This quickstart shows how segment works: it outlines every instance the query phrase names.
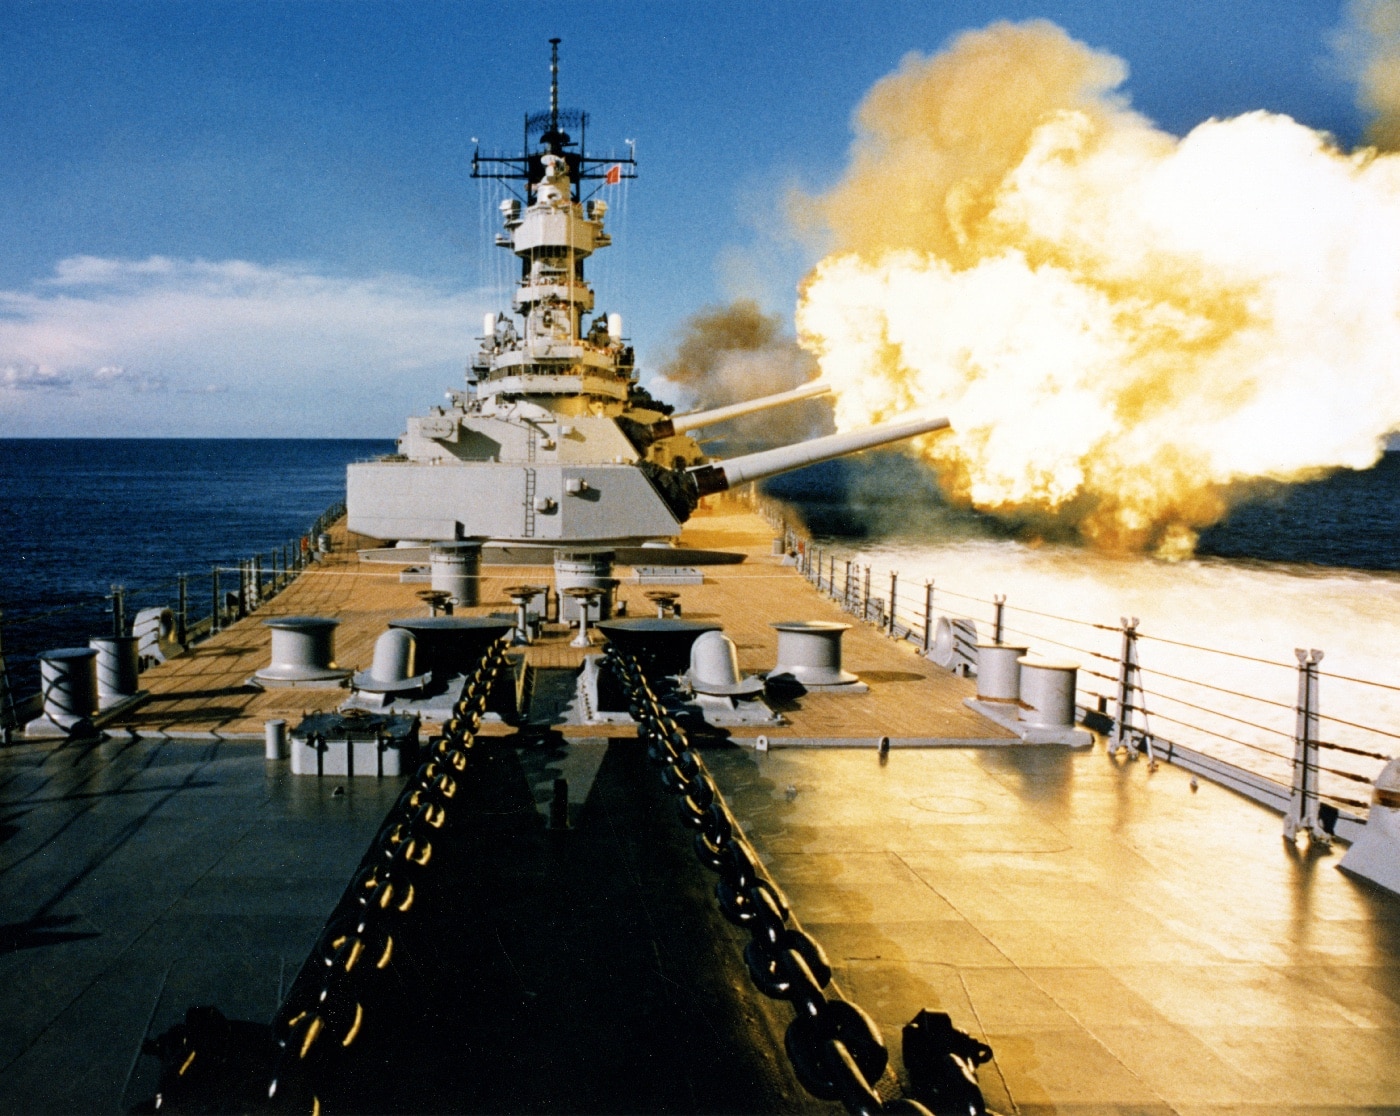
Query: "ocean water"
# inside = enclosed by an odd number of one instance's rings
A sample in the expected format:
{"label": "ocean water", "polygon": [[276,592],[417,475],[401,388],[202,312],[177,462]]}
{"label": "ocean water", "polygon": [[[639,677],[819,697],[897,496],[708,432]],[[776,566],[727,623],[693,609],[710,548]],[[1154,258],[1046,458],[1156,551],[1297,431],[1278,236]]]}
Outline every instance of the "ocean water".
{"label": "ocean water", "polygon": [[0,441],[0,600],[5,659],[18,694],[37,688],[36,653],[53,647],[85,645],[89,636],[110,634],[110,586],[126,586],[128,617],[140,608],[175,603],[177,574],[188,575],[191,618],[207,615],[211,608],[210,568],[262,553],[300,537],[326,508],[344,499],[346,464],[393,450],[390,441],[348,440],[140,439],[5,439]]}

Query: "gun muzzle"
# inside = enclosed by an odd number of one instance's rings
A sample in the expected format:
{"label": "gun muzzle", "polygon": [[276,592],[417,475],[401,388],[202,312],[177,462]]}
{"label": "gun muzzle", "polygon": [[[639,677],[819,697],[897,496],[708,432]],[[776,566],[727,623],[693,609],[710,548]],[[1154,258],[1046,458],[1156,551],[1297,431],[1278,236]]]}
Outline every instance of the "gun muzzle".
{"label": "gun muzzle", "polygon": [[908,421],[851,432],[834,434],[787,446],[745,455],[725,461],[692,467],[687,472],[699,496],[714,494],[746,482],[757,480],[834,458],[900,441],[949,427],[948,418],[941,417]]}

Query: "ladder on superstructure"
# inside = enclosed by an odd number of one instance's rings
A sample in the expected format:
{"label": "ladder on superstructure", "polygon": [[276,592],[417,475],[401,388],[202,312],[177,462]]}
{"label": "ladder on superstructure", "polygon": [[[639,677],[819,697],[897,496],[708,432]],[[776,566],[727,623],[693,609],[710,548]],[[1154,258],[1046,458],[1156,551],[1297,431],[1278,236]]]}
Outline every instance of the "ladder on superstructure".
{"label": "ladder on superstructure", "polygon": [[531,538],[535,537],[536,521],[536,472],[534,468],[527,467],[524,471],[525,476],[524,523],[524,537]]}

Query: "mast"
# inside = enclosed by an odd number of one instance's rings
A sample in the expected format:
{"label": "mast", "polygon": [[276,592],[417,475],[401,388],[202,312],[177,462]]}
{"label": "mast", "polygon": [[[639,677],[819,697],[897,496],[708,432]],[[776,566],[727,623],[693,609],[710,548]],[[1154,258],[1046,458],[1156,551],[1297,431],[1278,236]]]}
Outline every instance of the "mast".
{"label": "mast", "polygon": [[[512,195],[499,206],[505,230],[495,241],[521,259],[520,279],[512,301],[512,312],[487,316],[484,343],[473,364],[479,398],[500,395],[512,398],[551,396],[556,407],[562,396],[579,396],[584,407],[589,399],[626,403],[635,382],[633,354],[622,338],[620,315],[599,313],[586,328],[584,319],[594,308],[594,295],[584,276],[584,260],[612,242],[604,227],[607,202],[582,193],[584,183],[616,184],[636,176],[636,161],[630,147],[626,156],[590,156],[585,148],[587,113],[561,107],[559,92],[559,38],[551,38],[549,109],[525,117],[524,143],[519,156],[473,154],[472,177],[505,181]],[[577,130],[581,138],[576,143],[569,130]],[[523,183],[523,191],[508,183]]]}
{"label": "mast", "polygon": [[558,132],[558,46],[562,39],[556,38],[551,38],[551,95],[550,99],[551,131]]}

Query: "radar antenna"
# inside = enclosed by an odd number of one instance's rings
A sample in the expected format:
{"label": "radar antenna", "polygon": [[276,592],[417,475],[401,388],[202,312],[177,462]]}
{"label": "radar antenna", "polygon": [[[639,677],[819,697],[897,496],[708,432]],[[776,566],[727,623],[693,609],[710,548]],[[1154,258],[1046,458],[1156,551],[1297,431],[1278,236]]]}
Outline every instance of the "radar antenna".
{"label": "radar antenna", "polygon": [[558,46],[562,39],[556,37],[551,39],[551,92],[550,96],[551,130],[558,131]]}
{"label": "radar antenna", "polygon": [[[548,111],[526,114],[521,155],[482,155],[478,146],[472,156],[472,178],[514,180],[534,184],[540,181],[543,169],[542,155],[552,154],[564,157],[573,186],[575,202],[581,200],[582,183],[587,180],[610,183],[636,178],[635,150],[629,140],[625,156],[589,156],[586,150],[587,112],[560,107],[558,78],[560,38],[551,38],[550,99]],[[565,128],[577,128],[581,139],[576,144]],[[532,138],[538,147],[532,151]]]}

